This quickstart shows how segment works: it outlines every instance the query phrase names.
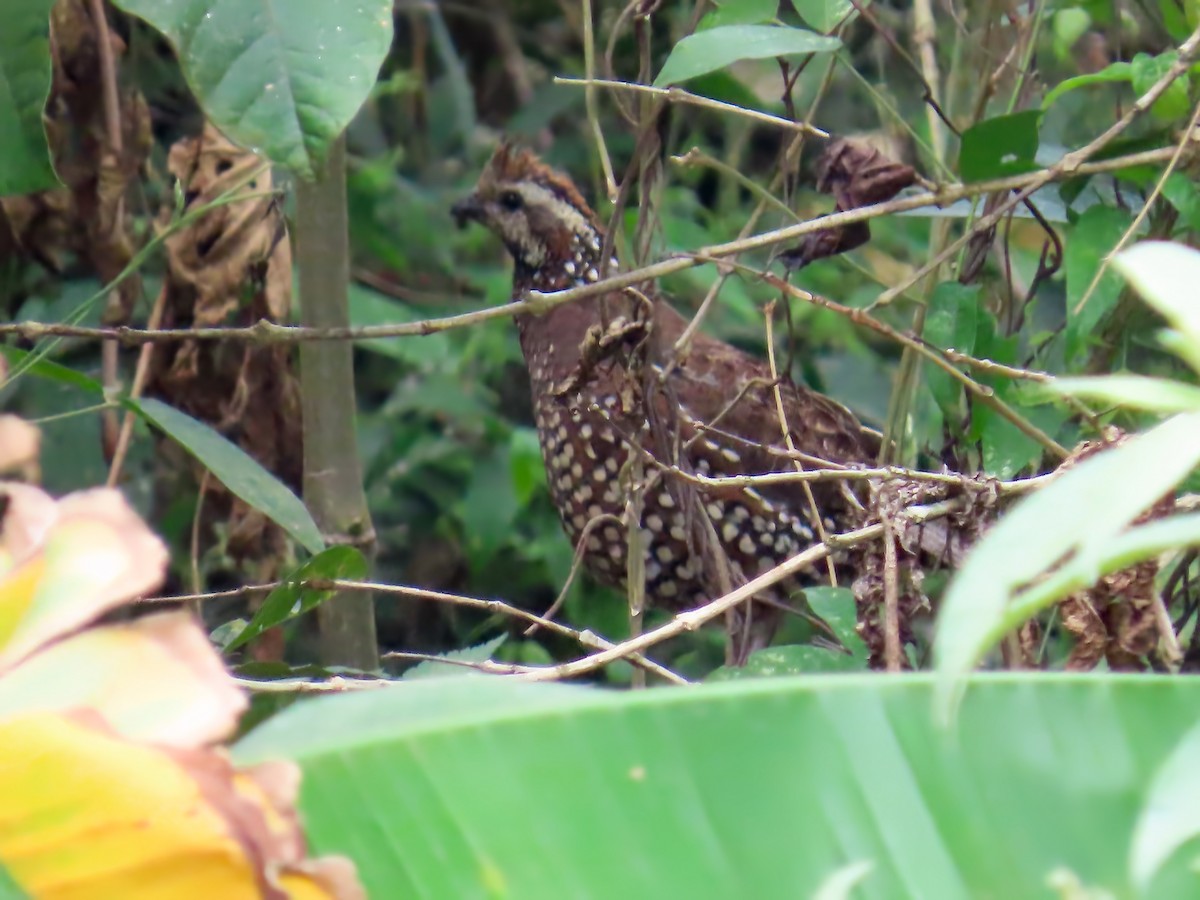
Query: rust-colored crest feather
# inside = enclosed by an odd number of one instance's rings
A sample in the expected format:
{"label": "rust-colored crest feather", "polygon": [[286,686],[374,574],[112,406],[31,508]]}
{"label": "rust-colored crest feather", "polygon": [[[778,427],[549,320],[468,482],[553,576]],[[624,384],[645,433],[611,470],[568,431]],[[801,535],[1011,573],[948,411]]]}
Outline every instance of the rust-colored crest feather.
{"label": "rust-colored crest feather", "polygon": [[480,176],[477,189],[482,193],[503,182],[533,181],[546,187],[586,215],[593,223],[598,225],[595,214],[569,177],[546,164],[530,149],[506,140],[499,145]]}

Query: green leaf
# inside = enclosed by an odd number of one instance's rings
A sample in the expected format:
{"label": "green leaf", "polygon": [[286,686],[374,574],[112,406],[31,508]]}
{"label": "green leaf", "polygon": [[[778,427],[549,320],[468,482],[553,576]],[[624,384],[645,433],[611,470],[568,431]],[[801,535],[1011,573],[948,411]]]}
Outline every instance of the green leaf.
{"label": "green leaf", "polygon": [[1142,298],[1164,316],[1180,335],[1181,339],[1172,346],[1196,371],[1200,373],[1200,305],[1195,302],[1194,288],[1200,281],[1200,252],[1180,244],[1157,241],[1145,241],[1123,251],[1114,260],[1114,268],[1125,276]]}
{"label": "green leaf", "polygon": [[779,0],[717,0],[717,7],[706,14],[697,27],[697,32],[724,26],[754,24],[760,24],[775,19],[778,12]]}
{"label": "green leaf", "polygon": [[1194,231],[1200,231],[1200,192],[1190,177],[1182,172],[1176,171],[1170,174],[1163,183],[1162,194],[1176,210],[1188,228]]}
{"label": "green leaf", "polygon": [[500,445],[494,449],[488,458],[481,460],[475,467],[458,511],[471,549],[471,566],[477,569],[484,568],[505,542],[512,538],[512,525],[519,508],[513,481],[509,474],[512,470],[509,445]]}
{"label": "green leaf", "polygon": [[1066,280],[1067,325],[1066,334],[1067,360],[1076,364],[1089,351],[1088,341],[1094,334],[1099,324],[1115,305],[1123,288],[1122,280],[1112,266],[1106,271],[1080,310],[1079,305],[1100,267],[1133,221],[1127,212],[1110,206],[1096,205],[1084,211],[1069,236],[1064,255],[1064,268]]}
{"label": "green leaf", "polygon": [[361,0],[355,4],[310,0],[171,0],[115,0],[115,5],[143,19],[162,33],[174,47],[189,87],[212,122],[232,140],[308,178],[319,168],[330,143],[339,136],[369,94],[392,40],[392,0]]}
{"label": "green leaf", "polygon": [[537,431],[528,427],[518,427],[513,430],[510,441],[509,454],[510,476],[516,501],[519,506],[524,507],[528,505],[535,492],[546,485],[546,476]]}
{"label": "green leaf", "polygon": [[721,69],[739,60],[802,55],[832,51],[841,46],[841,40],[820,35],[804,29],[763,25],[736,25],[714,28],[688,36],[675,45],[654,82],[659,87],[684,82],[692,78]]}
{"label": "green leaf", "polygon": [[1200,460],[1200,414],[1181,414],[1115,448],[1097,454],[1079,463],[1046,487],[1014,506],[970,553],[948,589],[937,622],[934,650],[940,681],[939,693],[945,709],[952,703],[964,677],[1001,635],[1010,596],[1071,552],[1095,572],[1100,566],[1105,543],[1178,483]]}
{"label": "green leaf", "polygon": [[[292,706],[243,739],[233,751],[241,765],[287,756],[302,766],[300,804],[313,854],[343,853],[354,859],[370,897],[753,897],[761,900],[807,898],[847,865],[869,860],[874,868],[854,897],[1043,897],[1049,873],[1064,867],[1119,897],[1132,896],[1126,862],[1140,803],[1150,780],[1200,714],[1200,681],[1152,676],[1113,678],[1008,673],[973,677],[958,720],[945,729],[933,717],[931,676],[833,675],[746,681],[627,693],[481,677],[405,683],[380,691],[319,698]],[[1193,897],[1195,883],[1174,863],[1154,881],[1154,900]]]}
{"label": "green leaf", "polygon": [[337,544],[319,552],[288,575],[284,583],[272,590],[248,624],[237,632],[224,646],[225,652],[237,649],[267,630],[308,612],[330,597],[335,591],[317,589],[303,586],[303,582],[340,579],[357,580],[367,577],[369,566],[362,553],[355,548]]}
{"label": "green leaf", "polygon": [[1129,82],[1132,78],[1132,68],[1128,62],[1114,62],[1098,72],[1068,78],[1061,82],[1048,92],[1043,100],[1042,107],[1043,111],[1047,109],[1063,95],[1078,88],[1105,83]]}
{"label": "green leaf", "polygon": [[[433,678],[469,675],[480,675],[481,673],[466,666],[429,660],[423,661],[404,672],[401,676],[401,681],[410,681]],[[496,651],[506,640],[508,635],[503,633],[489,640],[477,645],[441,654],[439,658],[453,661],[479,663],[490,660]]]}
{"label": "green leaf", "polygon": [[1130,857],[1130,868],[1134,884],[1148,896],[1153,877],[1174,852],[1200,835],[1200,768],[1195,764],[1200,757],[1200,726],[1193,726],[1179,742],[1172,753],[1161,765],[1152,780],[1144,806],[1135,827]]}
{"label": "green leaf", "polygon": [[126,400],[129,406],[180,444],[211,471],[231,492],[275,522],[302,546],[315,554],[324,549],[325,543],[320,531],[305,506],[291,490],[240,448],[203,423],[156,399]]}
{"label": "green leaf", "polygon": [[963,181],[969,183],[1028,172],[1037,168],[1035,157],[1038,149],[1040,110],[1028,110],[1021,112],[987,119],[973,126],[963,133],[960,154],[960,171]]}
{"label": "green leaf", "polygon": [[49,15],[54,0],[9,0],[4,9],[4,26],[0,30],[0,196],[23,194],[57,187],[59,182],[54,172],[43,125],[42,114],[51,86],[51,62],[49,50]]}
{"label": "green leaf", "polygon": [[[792,0],[792,5],[803,20],[816,31],[822,33],[828,33],[844,19],[854,8],[854,4],[847,0]],[[869,5],[869,0],[865,2],[860,2],[858,6],[865,7]]]}
{"label": "green leaf", "polygon": [[1031,617],[1045,610],[1067,596],[1091,585],[1099,578],[1169,552],[1179,550],[1200,542],[1200,515],[1174,516],[1131,529],[1097,544],[1095,552],[1088,557],[1080,555],[1071,558],[1034,586],[1023,591],[1012,600],[994,629],[995,638],[1018,627]]}
{"label": "green leaf", "polygon": [[753,652],[748,658],[744,667],[721,666],[710,674],[706,681],[714,682],[753,678],[788,676],[819,673],[861,671],[866,668],[865,659],[813,645],[781,645],[769,647]]}
{"label": "green leaf", "polygon": [[[966,354],[974,354],[978,325],[980,285],[969,286],[953,282],[944,282],[937,285],[931,296],[923,336],[931,344],[941,349],[954,349]],[[960,416],[959,404],[962,393],[962,383],[938,366],[928,362],[925,367],[927,384],[935,400],[949,420]]]}
{"label": "green leaf", "polygon": [[[446,333],[436,333],[390,338],[368,338],[357,341],[355,345],[418,367],[433,368],[444,364],[451,356],[450,342]],[[377,291],[352,281],[348,288],[350,324],[355,327],[406,323],[420,320],[424,317],[405,304],[392,299]]]}
{"label": "green leaf", "polygon": [[1050,389],[1073,396],[1165,414],[1193,411],[1200,411],[1200,388],[1177,381],[1134,375],[1124,374],[1089,378],[1058,378],[1047,384]]}
{"label": "green leaf", "polygon": [[[1155,56],[1144,53],[1137,53],[1131,62],[1131,79],[1134,91],[1140,96],[1145,93],[1158,81],[1165,76],[1178,60],[1178,52],[1174,50]],[[1164,91],[1151,107],[1151,114],[1164,121],[1169,122],[1184,118],[1190,111],[1186,74],[1181,74]]]}
{"label": "green leaf", "polygon": [[865,660],[868,654],[868,650],[857,629],[857,611],[853,591],[847,588],[836,588],[828,586],[809,587],[804,590],[804,599],[815,614],[828,624],[846,649],[850,651],[853,658]]}

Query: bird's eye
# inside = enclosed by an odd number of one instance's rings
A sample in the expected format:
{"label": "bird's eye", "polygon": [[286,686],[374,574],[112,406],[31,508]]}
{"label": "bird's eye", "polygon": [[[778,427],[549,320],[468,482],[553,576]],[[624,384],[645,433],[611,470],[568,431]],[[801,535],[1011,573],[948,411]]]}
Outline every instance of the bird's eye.
{"label": "bird's eye", "polygon": [[511,211],[515,211],[521,208],[523,204],[523,198],[518,192],[509,190],[502,193],[499,198],[500,205],[507,210]]}

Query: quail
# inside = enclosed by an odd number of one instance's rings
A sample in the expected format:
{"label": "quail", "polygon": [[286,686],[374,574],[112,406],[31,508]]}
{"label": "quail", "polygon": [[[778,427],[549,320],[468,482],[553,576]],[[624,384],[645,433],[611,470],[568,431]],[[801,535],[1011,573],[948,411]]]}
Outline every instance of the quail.
{"label": "quail", "polygon": [[[854,496],[839,482],[813,482],[811,492],[798,482],[712,484],[712,478],[794,471],[797,458],[808,468],[869,463],[879,442],[845,407],[801,385],[781,380],[782,418],[768,365],[725,342],[697,332],[681,351],[676,346],[689,323],[653,285],[645,284],[554,306],[541,314],[523,313],[515,317],[531,383],[535,418],[550,491],[568,536],[582,554],[586,570],[599,581],[627,591],[635,580],[646,605],[673,610],[697,607],[805,550],[823,529],[833,533],[852,523],[857,511]],[[480,222],[499,237],[514,261],[512,297],[520,300],[531,291],[554,292],[598,281],[618,271],[616,259],[602,260],[605,230],[573,182],[527,149],[504,143],[496,150],[470,194],[451,210],[459,225]],[[728,619],[727,661],[739,665],[770,640],[793,591],[820,578],[824,568],[782,582]]]}

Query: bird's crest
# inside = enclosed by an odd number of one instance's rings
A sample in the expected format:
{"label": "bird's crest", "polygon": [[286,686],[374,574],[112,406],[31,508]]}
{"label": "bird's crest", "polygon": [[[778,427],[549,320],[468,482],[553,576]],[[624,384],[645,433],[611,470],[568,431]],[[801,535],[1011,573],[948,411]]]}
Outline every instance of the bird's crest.
{"label": "bird's crest", "polygon": [[596,216],[572,180],[566,175],[544,163],[533,151],[510,140],[504,140],[497,148],[481,174],[477,189],[482,193],[501,184],[528,181],[540,184],[583,213],[595,223]]}

